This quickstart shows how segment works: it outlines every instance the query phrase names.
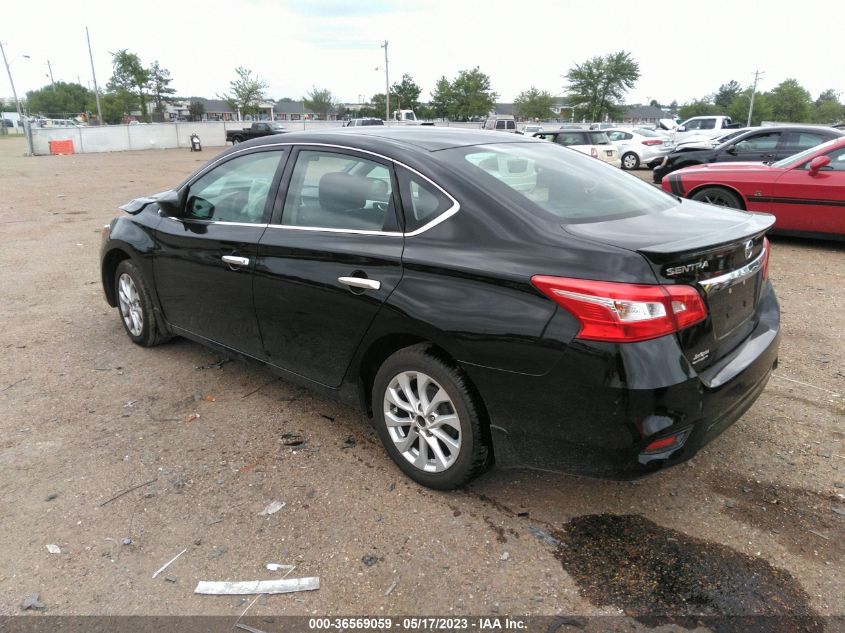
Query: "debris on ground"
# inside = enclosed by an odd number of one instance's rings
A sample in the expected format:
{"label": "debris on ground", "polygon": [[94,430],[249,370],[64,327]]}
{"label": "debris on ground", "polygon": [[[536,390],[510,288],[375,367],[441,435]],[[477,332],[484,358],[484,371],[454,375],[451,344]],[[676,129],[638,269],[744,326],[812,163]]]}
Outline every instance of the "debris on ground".
{"label": "debris on ground", "polygon": [[54,544],[47,544],[46,547],[49,553],[52,554],[61,554],[61,550],[59,546]]}
{"label": "debris on ground", "polygon": [[354,447],[358,443],[355,437],[349,434],[343,442],[341,446],[342,449],[346,449]]}
{"label": "debris on ground", "polygon": [[165,576],[165,581],[172,583],[176,583],[177,581],[176,577],[170,576]]}
{"label": "debris on ground", "polygon": [[157,477],[148,481],[129,488],[122,491],[118,493],[112,497],[101,503],[98,507],[102,507],[110,503],[135,490],[140,488],[151,484],[157,481]]}
{"label": "debris on ground", "polygon": [[130,537],[127,537],[122,540],[122,544],[125,546],[131,545],[132,543],[132,541]]}
{"label": "debris on ground", "polygon": [[36,592],[25,597],[20,605],[21,610],[47,610],[47,605],[40,601],[40,593]]}
{"label": "debris on ground", "polygon": [[276,563],[268,563],[265,568],[270,571],[285,571],[286,575],[293,571],[297,567],[293,565],[282,564]]}
{"label": "debris on ground", "polygon": [[326,414],[322,414],[321,412],[320,416],[325,419],[330,421],[334,421],[335,419],[335,417]]}
{"label": "debris on ground", "polygon": [[282,579],[259,581],[242,581],[238,582],[222,581],[199,581],[194,591],[195,594],[219,595],[277,594],[316,590],[320,587],[318,577],[302,577],[304,578]]}
{"label": "debris on ground", "polygon": [[382,559],[372,554],[367,554],[362,557],[361,561],[368,567],[372,566],[379,562]]}
{"label": "debris on ground", "polygon": [[274,514],[286,506],[286,502],[276,500],[270,503],[260,512],[260,516],[268,516]]}
{"label": "debris on ground", "polygon": [[189,415],[184,418],[184,423],[189,424],[196,420],[201,418],[200,414],[195,412]]}
{"label": "debris on ground", "polygon": [[844,516],[845,516],[845,508],[832,506],[834,507],[831,507],[831,511],[839,515]]}
{"label": "debris on ground", "polygon": [[230,358],[224,358],[216,362],[205,365],[201,365],[195,366],[195,370],[216,369],[222,369],[222,366],[232,361]]}
{"label": "debris on ground", "polygon": [[510,556],[509,552],[505,552],[500,556],[500,560],[503,561],[508,561],[510,557]]}
{"label": "debris on ground", "polygon": [[166,563],[153,574],[152,577],[154,579],[174,562],[182,555],[188,550],[185,548],[174,557]]}
{"label": "debris on ground", "polygon": [[386,597],[390,595],[398,585],[398,581],[393,581],[389,587],[385,590],[384,595]]}
{"label": "debris on ground", "polygon": [[58,493],[52,492],[47,495],[45,499],[48,502],[54,500],[58,497]]}
{"label": "debris on ground", "polygon": [[249,633],[266,633],[261,630],[242,623],[236,623],[234,627],[248,632]]}
{"label": "debris on ground", "polygon": [[548,533],[536,527],[532,526],[528,526],[527,529],[532,535],[549,545],[558,546],[562,543],[560,540],[552,536]]}
{"label": "debris on ground", "polygon": [[228,551],[228,547],[224,546],[217,548],[216,545],[214,551],[208,554],[208,560],[214,560],[224,555]]}

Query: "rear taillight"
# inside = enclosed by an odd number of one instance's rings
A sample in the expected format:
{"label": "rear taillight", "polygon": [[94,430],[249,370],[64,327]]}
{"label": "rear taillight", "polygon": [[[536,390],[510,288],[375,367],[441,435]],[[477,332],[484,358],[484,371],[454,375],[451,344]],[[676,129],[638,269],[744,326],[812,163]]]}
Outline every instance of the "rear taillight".
{"label": "rear taillight", "polygon": [[582,325],[576,338],[590,340],[621,342],[633,342],[651,339],[673,333],[704,320],[707,316],[706,307],[695,287],[684,285],[666,286],[597,281],[537,275],[532,278],[532,284],[547,296],[571,313]]}
{"label": "rear taillight", "polygon": [[763,243],[764,255],[763,253],[762,272],[762,278],[765,282],[768,276],[768,268],[770,256],[770,243],[768,238],[764,237]]}
{"label": "rear taillight", "polygon": [[597,158],[598,158],[598,152],[596,148],[595,147],[591,147],[590,153],[592,157]]}
{"label": "rear taillight", "polygon": [[641,144],[648,146],[662,145],[664,141],[660,140],[653,139],[643,140]]}

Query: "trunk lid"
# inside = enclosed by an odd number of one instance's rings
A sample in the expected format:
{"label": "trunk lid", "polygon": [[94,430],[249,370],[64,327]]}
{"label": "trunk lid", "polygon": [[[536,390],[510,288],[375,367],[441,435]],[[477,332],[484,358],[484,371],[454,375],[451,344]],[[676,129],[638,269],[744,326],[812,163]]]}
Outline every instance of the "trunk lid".
{"label": "trunk lid", "polygon": [[733,351],[753,331],[758,319],[757,310],[763,288],[764,234],[774,223],[774,217],[767,214],[749,213],[686,201],[665,212],[599,223],[565,225],[565,230],[577,236],[636,251],[646,259],[660,284],[689,284],[698,289],[707,306],[708,319],[682,331],[677,334],[687,360],[699,372]]}

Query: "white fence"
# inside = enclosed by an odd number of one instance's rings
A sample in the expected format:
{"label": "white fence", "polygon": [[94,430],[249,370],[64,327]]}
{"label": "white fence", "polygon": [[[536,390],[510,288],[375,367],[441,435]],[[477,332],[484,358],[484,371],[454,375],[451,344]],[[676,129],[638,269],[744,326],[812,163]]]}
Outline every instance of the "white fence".
{"label": "white fence", "polygon": [[[226,131],[250,126],[251,122],[184,122],[109,126],[32,128],[33,150],[34,155],[50,155],[50,141],[69,140],[73,142],[74,153],[91,153],[136,150],[178,148],[190,148],[190,135],[196,133],[205,147],[225,146]],[[294,131],[315,129],[338,128],[343,125],[343,121],[286,121],[281,123],[287,130]],[[437,122],[438,126],[477,128],[481,126],[477,123],[463,123]]]}

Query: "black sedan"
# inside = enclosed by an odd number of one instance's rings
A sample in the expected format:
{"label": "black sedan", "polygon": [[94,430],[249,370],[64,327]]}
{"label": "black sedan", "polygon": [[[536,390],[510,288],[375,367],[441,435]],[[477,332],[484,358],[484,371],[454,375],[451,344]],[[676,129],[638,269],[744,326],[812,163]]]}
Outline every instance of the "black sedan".
{"label": "black sedan", "polygon": [[360,130],[293,133],[246,142],[224,152],[173,190],[131,201],[104,231],[101,262],[105,294],[133,343],[149,347],[179,335],[230,354],[259,361],[282,376],[370,413],[388,454],[407,475],[427,486],[446,489],[463,484],[494,463],[619,477],[634,476],[686,459],[740,417],[761,393],[778,357],[779,307],[766,271],[771,217],[680,200],[607,165],[557,145],[515,135],[492,136],[476,130],[374,127]]}
{"label": "black sedan", "polygon": [[818,126],[774,126],[751,130],[733,138],[713,148],[681,147],[667,156],[663,160],[653,171],[653,179],[655,183],[661,183],[664,176],[681,168],[702,164],[724,162],[774,162],[788,157],[832,139],[841,137],[844,133],[833,128]]}

